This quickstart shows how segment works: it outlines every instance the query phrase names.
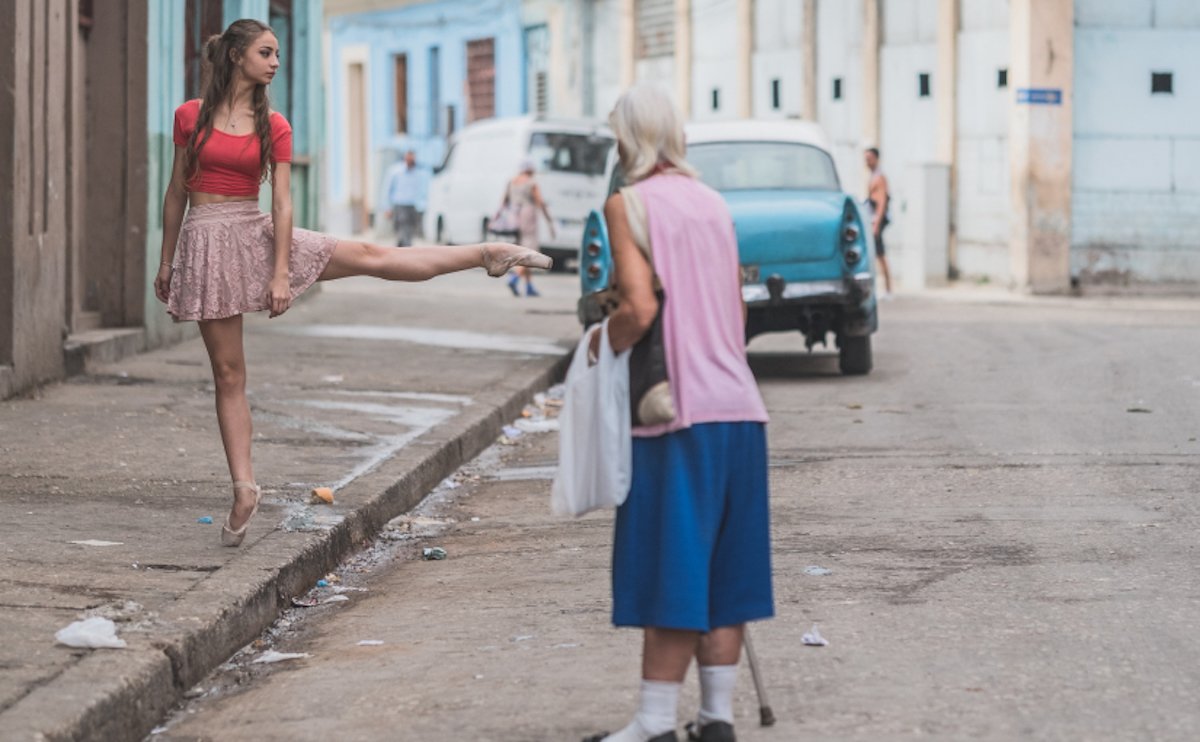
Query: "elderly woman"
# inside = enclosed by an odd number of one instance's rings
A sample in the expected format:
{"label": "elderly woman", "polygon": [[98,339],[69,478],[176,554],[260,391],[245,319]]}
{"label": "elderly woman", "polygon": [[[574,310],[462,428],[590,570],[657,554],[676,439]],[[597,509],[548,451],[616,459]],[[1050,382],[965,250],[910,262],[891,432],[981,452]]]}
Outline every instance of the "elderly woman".
{"label": "elderly woman", "polygon": [[[677,700],[693,655],[699,663],[702,703],[688,737],[711,742],[733,740],[732,697],[745,622],[773,616],[769,535],[766,429],[767,414],[746,358],[739,260],[731,215],[720,195],[700,182],[685,158],[684,132],[673,104],[657,86],[639,85],[621,97],[610,116],[628,189],[611,196],[605,205],[620,301],[609,322],[610,342],[617,353],[631,347],[647,332],[660,308],[653,282],[656,273],[663,292],[662,330],[675,417],[670,423],[634,428],[632,485],[627,500],[617,511],[613,556],[613,624],[644,629],[640,707],[631,722],[619,732],[588,738],[610,742],[676,741]],[[637,240],[647,241],[654,265],[648,261]]]}

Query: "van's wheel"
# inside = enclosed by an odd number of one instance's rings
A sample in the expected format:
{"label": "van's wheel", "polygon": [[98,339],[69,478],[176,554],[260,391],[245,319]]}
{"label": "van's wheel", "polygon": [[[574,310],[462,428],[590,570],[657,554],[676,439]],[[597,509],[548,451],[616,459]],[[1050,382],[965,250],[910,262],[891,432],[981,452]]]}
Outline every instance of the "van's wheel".
{"label": "van's wheel", "polygon": [[444,233],[444,224],[443,217],[439,215],[436,221],[436,244],[445,244]]}
{"label": "van's wheel", "polygon": [[839,337],[839,366],[842,373],[846,375],[866,375],[872,370],[872,355],[870,335],[853,337],[843,336]]}

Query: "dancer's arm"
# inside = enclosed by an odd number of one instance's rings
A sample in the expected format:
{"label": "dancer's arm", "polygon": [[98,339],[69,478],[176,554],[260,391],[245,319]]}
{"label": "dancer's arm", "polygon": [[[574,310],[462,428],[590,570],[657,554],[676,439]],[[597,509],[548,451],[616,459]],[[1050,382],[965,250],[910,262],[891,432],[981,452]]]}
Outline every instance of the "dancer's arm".
{"label": "dancer's arm", "polygon": [[162,214],[163,234],[160,265],[154,284],[157,298],[165,303],[168,299],[171,268],[184,214],[186,210],[188,194],[183,174],[184,148],[176,145],[171,178],[165,193]]}
{"label": "dancer's arm", "polygon": [[272,184],[272,215],[274,238],[274,272],[268,287],[271,317],[279,315],[287,310],[291,303],[289,265],[293,233],[293,209],[290,190],[290,162],[275,162]]}

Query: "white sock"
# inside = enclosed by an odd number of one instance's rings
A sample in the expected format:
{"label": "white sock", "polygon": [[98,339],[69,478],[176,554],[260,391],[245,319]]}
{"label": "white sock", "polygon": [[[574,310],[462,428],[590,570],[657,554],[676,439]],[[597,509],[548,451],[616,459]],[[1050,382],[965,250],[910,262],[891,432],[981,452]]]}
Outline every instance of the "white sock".
{"label": "white sock", "polygon": [[701,707],[697,716],[700,727],[717,720],[733,724],[733,706],[732,697],[737,675],[737,665],[699,666],[699,672],[701,695]]}
{"label": "white sock", "polygon": [[682,683],[674,682],[643,680],[641,684],[640,707],[632,722],[623,729],[604,738],[603,742],[647,742],[654,737],[675,730],[677,718],[677,705]]}

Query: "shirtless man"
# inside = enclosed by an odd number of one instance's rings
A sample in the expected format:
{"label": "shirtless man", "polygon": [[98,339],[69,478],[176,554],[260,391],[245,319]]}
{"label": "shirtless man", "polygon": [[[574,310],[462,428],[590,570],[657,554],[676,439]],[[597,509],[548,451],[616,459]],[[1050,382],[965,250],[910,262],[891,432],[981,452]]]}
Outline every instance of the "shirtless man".
{"label": "shirtless man", "polygon": [[890,200],[887,179],[879,165],[879,148],[872,147],[865,150],[865,162],[870,171],[867,197],[873,207],[872,233],[874,237],[877,260],[885,283],[886,297],[891,295],[892,286],[882,233],[889,222],[887,214]]}

